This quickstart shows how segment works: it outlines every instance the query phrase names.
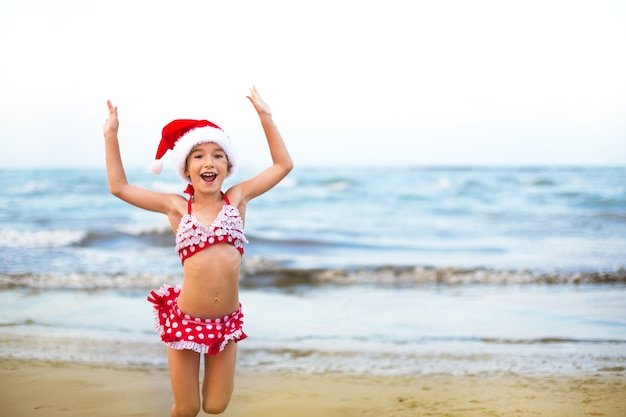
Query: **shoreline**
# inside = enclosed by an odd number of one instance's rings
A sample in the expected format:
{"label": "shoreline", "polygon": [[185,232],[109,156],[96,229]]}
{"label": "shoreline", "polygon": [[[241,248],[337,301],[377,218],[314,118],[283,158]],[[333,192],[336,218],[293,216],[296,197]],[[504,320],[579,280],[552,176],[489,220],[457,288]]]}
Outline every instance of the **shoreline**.
{"label": "shoreline", "polygon": [[[611,372],[565,375],[530,376],[517,374],[452,376],[448,375],[388,376],[266,371],[237,370],[234,396],[224,416],[254,415],[279,417],[296,415],[304,417],[324,415],[328,417],[393,415],[398,417],[419,415],[474,416],[591,416],[619,417],[626,414],[626,375],[623,369]],[[172,400],[167,367],[125,367],[103,364],[0,358],[0,400],[4,407],[0,415],[29,417],[45,415],[51,417],[94,416],[168,416]]]}
{"label": "shoreline", "polygon": [[[238,369],[285,372],[387,375],[393,376],[446,374],[464,376],[514,373],[541,376],[571,375],[616,369],[625,365],[626,325],[623,315],[624,307],[623,286],[600,285],[559,287],[534,285],[513,287],[489,286],[411,288],[386,286],[337,286],[270,291],[242,289],[241,293],[246,313],[245,329],[249,337],[241,346]],[[143,292],[107,290],[95,291],[14,289],[3,291],[3,319],[0,325],[0,357],[30,360],[79,361],[126,365],[167,366],[165,348],[154,331],[154,317]],[[395,308],[389,308],[389,300],[393,300]]]}
{"label": "shoreline", "polygon": [[[438,342],[434,340],[415,345],[376,346],[361,342],[360,350],[332,348],[328,343],[316,342],[317,346],[250,340],[240,345],[237,366],[241,372],[318,374],[342,376],[361,375],[368,377],[395,378],[442,376],[449,377],[497,377],[511,374],[538,378],[579,376],[612,373],[626,374],[623,350],[624,342],[619,340],[608,341],[555,339],[521,341],[496,339],[488,340]],[[0,361],[58,363],[112,369],[134,369],[138,370],[167,369],[167,355],[165,346],[151,333],[133,340],[124,340],[118,335],[109,340],[105,337],[86,337],[78,333],[66,334],[66,329],[57,329],[56,334],[42,334],[45,328],[30,328],[31,333],[0,331]]]}

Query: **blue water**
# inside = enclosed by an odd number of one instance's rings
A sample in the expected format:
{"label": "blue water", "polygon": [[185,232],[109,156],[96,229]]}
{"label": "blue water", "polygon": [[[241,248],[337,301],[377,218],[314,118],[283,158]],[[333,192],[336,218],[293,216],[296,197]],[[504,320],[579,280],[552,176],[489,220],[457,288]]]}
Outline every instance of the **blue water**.
{"label": "blue water", "polygon": [[[241,297],[246,315],[244,327],[249,338],[240,343],[239,366],[247,369],[399,375],[434,374],[569,374],[626,371],[626,289],[625,285],[557,286],[534,285],[504,286],[478,284],[456,287],[431,286],[407,288],[365,285],[333,287],[321,286],[284,290],[242,290]],[[0,332],[0,356],[29,359],[36,358],[166,367],[165,347],[157,340],[144,292],[109,290],[86,292],[71,290],[34,290],[21,288],[4,291]]]}
{"label": "blue water", "polygon": [[[250,204],[246,232],[252,244],[246,249],[246,259],[262,259],[297,268],[316,268],[383,265],[420,265],[442,267],[475,267],[579,271],[615,270],[626,265],[626,167],[608,168],[473,168],[297,169],[279,186]],[[61,273],[87,272],[110,273],[146,272],[175,274],[179,272],[179,262],[173,249],[171,232],[164,216],[139,210],[109,195],[104,172],[97,170],[0,170],[0,263],[3,272],[25,274],[55,271]],[[148,172],[130,171],[130,182],[157,190],[181,193],[184,186],[172,173],[156,176]],[[245,171],[233,180],[247,178]]]}
{"label": "blue water", "polygon": [[[248,240],[240,286],[249,338],[241,344],[240,367],[368,373],[625,372],[626,349],[626,167],[524,168],[298,168],[278,187],[248,205],[246,224]],[[145,299],[147,290],[182,280],[180,263],[173,247],[173,236],[164,217],[132,207],[110,196],[103,170],[9,170],[0,170],[0,289],[4,302],[0,304],[0,356],[112,362],[165,366],[165,352],[153,331],[151,310]],[[182,192],[183,185],[171,172],[157,176],[141,171],[128,171],[131,183],[166,192]],[[230,182],[247,178],[245,170]]]}

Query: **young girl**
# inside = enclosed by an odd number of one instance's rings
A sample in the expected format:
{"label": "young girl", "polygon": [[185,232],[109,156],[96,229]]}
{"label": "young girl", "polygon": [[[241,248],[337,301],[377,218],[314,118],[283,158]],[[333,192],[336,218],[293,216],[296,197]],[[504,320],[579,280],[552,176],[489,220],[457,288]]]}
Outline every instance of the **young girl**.
{"label": "young girl", "polygon": [[[185,192],[189,194],[189,200],[180,195],[159,193],[128,184],[121,159],[117,135],[119,126],[117,108],[108,101],[109,116],[103,127],[105,141],[107,174],[111,193],[124,201],[144,209],[166,214],[176,237],[176,248],[181,259],[184,275],[183,285],[179,287],[164,286],[148,297],[155,309],[155,325],[163,341],[168,347],[168,358],[174,401],[171,411],[172,417],[197,416],[201,407],[206,413],[219,414],[225,410],[233,393],[237,346],[236,342],[247,337],[242,329],[243,316],[238,296],[238,281],[245,242],[244,227],[247,203],[277,185],[292,169],[293,163],[268,107],[253,86],[248,97],[258,115],[267,139],[273,164],[263,172],[222,192],[223,181],[236,170],[236,160],[231,147],[230,139],[217,125],[205,120],[176,120],[165,126],[153,169],[156,173],[160,172],[160,158],[170,149],[178,174],[189,184]],[[204,358],[204,379],[200,396],[199,370],[202,354]]]}

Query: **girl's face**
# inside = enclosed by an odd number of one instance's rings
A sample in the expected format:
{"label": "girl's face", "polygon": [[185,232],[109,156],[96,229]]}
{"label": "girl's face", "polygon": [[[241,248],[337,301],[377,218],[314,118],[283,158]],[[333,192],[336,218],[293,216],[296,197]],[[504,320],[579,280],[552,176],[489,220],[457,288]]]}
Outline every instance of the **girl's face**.
{"label": "girl's face", "polygon": [[221,189],[222,184],[229,172],[230,168],[230,164],[227,155],[219,145],[213,142],[209,142],[194,146],[187,157],[185,173],[190,178],[194,188],[201,187],[211,187],[216,186]]}

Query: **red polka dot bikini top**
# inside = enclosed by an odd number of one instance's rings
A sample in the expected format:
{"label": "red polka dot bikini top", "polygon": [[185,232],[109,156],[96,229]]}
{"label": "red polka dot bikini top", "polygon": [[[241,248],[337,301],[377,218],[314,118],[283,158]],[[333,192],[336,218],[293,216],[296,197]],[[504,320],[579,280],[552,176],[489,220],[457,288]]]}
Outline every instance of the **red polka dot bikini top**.
{"label": "red polka dot bikini top", "polygon": [[177,229],[176,236],[176,248],[182,263],[188,258],[198,252],[215,244],[222,243],[227,243],[232,244],[243,256],[244,250],[244,243],[249,243],[245,237],[243,223],[238,209],[230,204],[230,202],[225,193],[221,192],[226,204],[222,208],[211,225],[207,226],[201,223],[192,212],[192,208],[193,188],[189,187],[186,192],[190,194],[188,202],[188,213],[182,217]]}

